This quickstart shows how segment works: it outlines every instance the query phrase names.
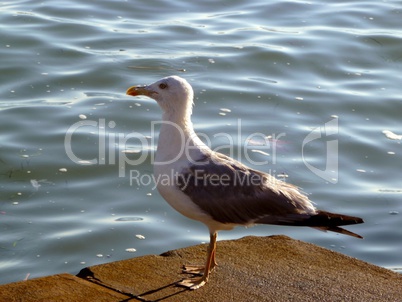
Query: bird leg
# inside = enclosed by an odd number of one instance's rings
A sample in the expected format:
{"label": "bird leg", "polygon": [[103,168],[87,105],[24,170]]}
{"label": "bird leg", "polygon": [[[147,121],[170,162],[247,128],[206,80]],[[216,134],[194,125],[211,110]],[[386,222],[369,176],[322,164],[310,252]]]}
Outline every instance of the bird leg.
{"label": "bird leg", "polygon": [[[183,269],[182,272],[185,273],[190,274],[194,274],[203,275],[206,266],[204,265],[183,265]],[[216,249],[215,247],[211,255],[211,262],[210,271],[211,273],[217,264],[215,258],[215,253]],[[211,247],[209,245],[208,249],[208,253]]]}
{"label": "bird leg", "polygon": [[196,265],[186,266],[183,272],[188,273],[199,274],[203,276],[199,278],[191,278],[185,279],[177,283],[179,286],[183,286],[193,290],[201,287],[207,283],[209,275],[212,270],[217,264],[215,260],[216,244],[217,233],[211,233],[210,236],[210,242],[208,250],[207,259],[205,266],[198,266]]}

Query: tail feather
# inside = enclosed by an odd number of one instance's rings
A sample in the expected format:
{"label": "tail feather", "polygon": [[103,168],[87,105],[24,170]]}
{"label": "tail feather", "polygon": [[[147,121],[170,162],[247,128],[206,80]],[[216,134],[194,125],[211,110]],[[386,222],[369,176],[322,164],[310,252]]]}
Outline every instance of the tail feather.
{"label": "tail feather", "polygon": [[361,218],[357,217],[339,214],[318,210],[315,215],[300,214],[294,215],[280,216],[282,217],[275,216],[271,216],[265,217],[256,221],[256,223],[273,224],[279,225],[298,226],[306,226],[318,229],[324,231],[330,231],[339,233],[359,238],[364,238],[359,235],[344,229],[339,226],[358,224],[365,222]]}
{"label": "tail feather", "polygon": [[339,214],[323,211],[318,210],[316,215],[312,216],[304,222],[306,222],[310,226],[316,226],[321,227],[325,226],[332,227],[355,224],[359,224],[364,222],[362,218],[357,217]]}
{"label": "tail feather", "polygon": [[346,235],[352,236],[358,238],[363,239],[363,237],[358,234],[352,232],[347,230],[340,227],[312,227],[321,231],[327,232],[325,231],[330,231]]}
{"label": "tail feather", "polygon": [[339,214],[323,211],[317,211],[317,215],[313,216],[308,220],[314,224],[324,224],[320,226],[311,226],[314,228],[325,231],[330,231],[339,233],[351,236],[362,239],[363,237],[357,234],[347,230],[340,227],[339,226],[355,224],[359,224],[364,222],[362,218]]}

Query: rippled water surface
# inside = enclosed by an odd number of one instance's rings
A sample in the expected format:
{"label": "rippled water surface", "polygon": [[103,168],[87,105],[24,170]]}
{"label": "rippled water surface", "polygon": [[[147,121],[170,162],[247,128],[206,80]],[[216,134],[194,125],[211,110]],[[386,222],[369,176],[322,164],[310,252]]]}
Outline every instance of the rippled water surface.
{"label": "rippled water surface", "polygon": [[287,175],[287,181],[300,186],[321,209],[364,217],[365,224],[348,228],[364,236],[364,240],[302,228],[259,226],[220,233],[220,239],[231,239],[249,235],[283,234],[341,252],[374,264],[401,271],[402,229],[401,136],[402,4],[398,1],[229,1],[0,1],[0,284],[63,272],[76,273],[86,266],[169,250],[208,241],[208,230],[199,223],[187,219],[170,208],[153,188],[152,161],[161,113],[157,105],[149,99],[127,97],[124,91],[131,85],[149,83],[168,75],[177,74],[187,79],[195,89],[194,122],[197,130],[209,144],[253,167],[279,176]]}

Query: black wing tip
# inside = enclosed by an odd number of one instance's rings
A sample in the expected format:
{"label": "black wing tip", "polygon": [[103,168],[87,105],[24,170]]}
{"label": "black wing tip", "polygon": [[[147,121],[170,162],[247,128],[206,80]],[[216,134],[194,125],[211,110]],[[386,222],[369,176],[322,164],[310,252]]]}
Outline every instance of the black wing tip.
{"label": "black wing tip", "polygon": [[326,231],[330,231],[342,234],[351,236],[356,238],[363,239],[363,236],[352,232],[342,228],[339,226],[358,224],[364,223],[363,219],[359,217],[345,215],[339,214],[323,211],[317,211],[317,215],[310,218],[315,222],[313,223],[323,223],[316,228]]}
{"label": "black wing tip", "polygon": [[321,211],[317,211],[317,214],[311,217],[312,220],[316,222],[321,221],[323,224],[323,226],[337,226],[348,225],[365,223],[363,219],[359,217],[351,216],[323,211],[319,210]]}
{"label": "black wing tip", "polygon": [[341,234],[350,236],[361,239],[364,239],[364,237],[358,234],[352,232],[348,230],[344,229],[340,227],[313,227],[319,230],[325,231],[329,231],[339,233]]}

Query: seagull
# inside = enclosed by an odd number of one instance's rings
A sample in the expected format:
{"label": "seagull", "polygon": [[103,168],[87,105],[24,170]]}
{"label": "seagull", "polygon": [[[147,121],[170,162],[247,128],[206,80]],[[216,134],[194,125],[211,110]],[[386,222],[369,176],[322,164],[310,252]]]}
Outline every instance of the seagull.
{"label": "seagull", "polygon": [[162,197],[176,210],[184,216],[204,223],[209,229],[210,239],[205,266],[197,265],[188,265],[183,267],[183,272],[193,276],[182,280],[176,284],[191,289],[198,289],[207,283],[211,272],[217,265],[215,261],[217,232],[221,230],[229,230],[238,225],[247,226],[258,224],[266,224],[292,226],[306,226],[326,231],[330,231],[361,238],[361,236],[339,226],[363,223],[362,218],[332,213],[316,209],[311,201],[298,187],[278,179],[267,173],[253,169],[228,156],[211,150],[195,133],[191,119],[193,104],[193,89],[186,80],[178,76],[168,76],[146,86],[131,86],[125,94],[132,96],[146,96],[155,100],[163,112],[157,149],[154,164],[154,176],[157,181],[157,188]]}

